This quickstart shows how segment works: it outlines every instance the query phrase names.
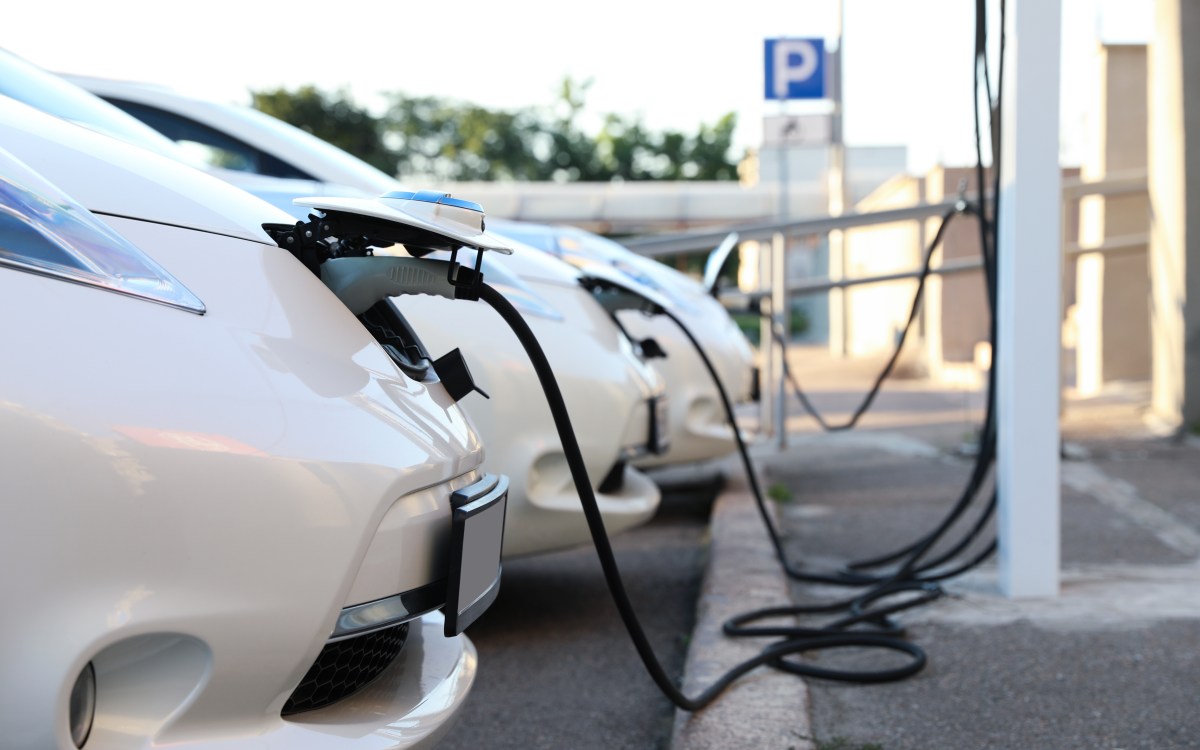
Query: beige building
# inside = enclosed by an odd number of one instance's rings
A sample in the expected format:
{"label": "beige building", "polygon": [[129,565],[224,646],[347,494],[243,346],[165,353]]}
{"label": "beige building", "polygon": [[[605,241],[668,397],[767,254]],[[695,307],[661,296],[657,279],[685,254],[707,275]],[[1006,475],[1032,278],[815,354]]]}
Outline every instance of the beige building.
{"label": "beige building", "polygon": [[[1115,196],[1089,195],[1080,200],[1080,219],[1076,238],[1078,253],[1074,278],[1077,292],[1069,321],[1075,352],[1075,386],[1082,395],[1097,394],[1108,381],[1148,380],[1151,376],[1149,242],[1150,216],[1148,193],[1142,193]],[[1080,169],[1083,182],[1096,182],[1119,176],[1145,176],[1147,168],[1147,51],[1145,45],[1103,45],[1098,54],[1098,95],[1095,139]]]}
{"label": "beige building", "polygon": [[[1096,51],[1098,90],[1091,147],[1080,167],[1063,169],[1063,304],[1064,384],[1084,395],[1094,394],[1113,381],[1146,381],[1151,377],[1149,239],[1150,219],[1149,200],[1144,188],[1118,195],[1084,195],[1092,184],[1114,179],[1135,183],[1145,178],[1147,163],[1147,57],[1145,45],[1103,45]],[[982,271],[974,270],[929,278],[917,331],[920,343],[910,360],[934,377],[959,378],[970,375],[986,365],[989,315]],[[862,355],[890,349],[906,319],[916,281],[902,280],[852,288],[847,295],[847,352]],[[881,275],[920,267],[922,250],[935,235],[940,218],[920,224],[916,222],[860,228],[847,233],[847,276]],[[856,205],[857,211],[874,211],[951,199],[962,190],[976,192],[975,169],[938,167],[921,177],[897,176]],[[934,257],[934,268],[979,257],[979,227],[974,217],[960,217],[948,227],[940,250]]]}

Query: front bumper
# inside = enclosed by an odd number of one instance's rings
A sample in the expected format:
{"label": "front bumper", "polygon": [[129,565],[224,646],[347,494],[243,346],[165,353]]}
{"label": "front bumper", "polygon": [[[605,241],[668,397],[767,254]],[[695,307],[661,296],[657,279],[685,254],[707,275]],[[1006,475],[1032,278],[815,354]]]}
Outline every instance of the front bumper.
{"label": "front bumper", "polygon": [[476,649],[466,636],[443,637],[444,619],[440,613],[431,613],[411,623],[408,640],[398,658],[370,686],[331,706],[286,718],[271,714],[242,727],[205,726],[203,731],[170,733],[170,747],[191,750],[294,750],[301,747],[307,750],[414,750],[433,747],[452,725],[455,716],[473,685],[477,669]]}
{"label": "front bumper", "polygon": [[[582,512],[581,502],[561,453],[538,463],[528,494],[520,497],[510,497],[510,513],[522,522],[510,524],[505,531],[504,556],[538,553],[590,543],[591,537]],[[653,516],[660,504],[661,494],[657,485],[639,470],[629,466],[622,466],[624,476],[617,489],[610,492],[595,491],[598,506],[607,532],[611,535],[643,524]],[[600,477],[591,477],[595,483]]]}
{"label": "front bumper", "polygon": [[[434,357],[460,346],[478,386],[492,396],[490,400],[471,394],[461,402],[483,439],[489,469],[507,475],[511,481],[503,553],[504,557],[561,549],[591,540],[580,502],[570,477],[554,421],[527,356],[501,318],[482,305],[422,296],[406,296],[393,300]],[[534,316],[526,318],[549,359],[565,399],[593,488],[620,462],[627,460],[626,449],[643,452],[651,438],[651,400],[664,392],[656,372],[633,356],[632,347],[600,307],[582,287],[534,283],[534,287],[564,319],[560,321]],[[661,498],[653,483],[634,471],[617,492],[597,494],[610,534],[649,520]]]}
{"label": "front bumper", "polygon": [[[332,747],[422,747],[454,709],[439,700],[461,700],[474,674],[474,656],[461,638],[443,639],[441,614],[414,621],[408,643],[375,683],[327,708],[283,720],[281,709],[321,650],[344,606],[361,602],[351,588],[383,579],[358,572],[385,517],[427,544],[392,559],[395,584],[379,588],[381,597],[444,579],[451,506],[437,493],[425,504],[411,499],[477,472],[482,448],[464,416],[441,389],[404,379],[356,320],[303,267],[279,248],[131,220],[108,221],[145,248],[211,306],[203,317],[30,274],[4,273],[0,309],[16,320],[33,300],[53,299],[59,314],[32,318],[4,333],[5,348],[23,365],[4,372],[0,445],[18,470],[0,480],[3,496],[27,501],[9,503],[0,526],[0,556],[9,570],[0,593],[22,606],[1,616],[0,722],[6,747],[73,747],[67,731],[70,687],[89,662],[96,668],[97,704],[89,750],[159,747],[263,748]],[[394,676],[403,690],[368,705],[363,697]],[[68,348],[45,345],[61,337],[61,320],[70,318],[80,338]],[[78,377],[78,362],[122,362]]]}
{"label": "front bumper", "polygon": [[[433,747],[450,728],[474,681],[477,669],[477,656],[474,646],[466,636],[443,637],[444,617],[439,613],[431,613],[410,624],[408,642],[394,663],[370,685],[354,695],[327,708],[280,720],[255,740],[263,750],[301,748],[316,750],[324,748],[353,748],[357,750],[411,750]],[[226,746],[218,744],[210,746],[215,750]]]}
{"label": "front bumper", "polygon": [[[717,390],[706,367],[692,344],[674,322],[663,316],[651,317],[627,315],[621,321],[635,338],[653,338],[666,352],[666,358],[652,360],[655,369],[659,371],[670,395],[669,420],[670,447],[665,453],[643,456],[634,461],[635,465],[647,468],[719,458],[736,451],[736,443]],[[750,399],[753,380],[753,354],[740,331],[723,324],[728,321],[713,315],[704,317],[681,315],[715,367],[730,398],[735,404]]]}

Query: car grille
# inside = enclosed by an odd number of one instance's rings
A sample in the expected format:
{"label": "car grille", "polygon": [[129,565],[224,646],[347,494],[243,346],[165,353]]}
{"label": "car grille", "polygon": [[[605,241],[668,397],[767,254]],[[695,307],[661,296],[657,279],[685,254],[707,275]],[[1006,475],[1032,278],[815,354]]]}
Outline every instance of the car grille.
{"label": "car grille", "polygon": [[344,699],[369,684],[391,664],[403,648],[408,632],[408,623],[399,625],[344,640],[327,643],[281,711],[281,715],[285,716],[323,708]]}

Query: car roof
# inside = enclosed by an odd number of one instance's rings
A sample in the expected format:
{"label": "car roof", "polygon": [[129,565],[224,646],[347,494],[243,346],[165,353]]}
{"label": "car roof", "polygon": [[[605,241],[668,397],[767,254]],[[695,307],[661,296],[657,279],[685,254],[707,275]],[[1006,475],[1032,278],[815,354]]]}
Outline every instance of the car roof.
{"label": "car roof", "polygon": [[163,110],[195,121],[233,137],[302,170],[322,182],[339,184],[360,190],[369,195],[377,195],[403,188],[399,181],[363,161],[310,133],[250,107],[201,99],[158,85],[69,74],[62,74],[65,79],[105,99],[126,101]]}
{"label": "car roof", "polygon": [[134,218],[274,244],[262,229],[263,222],[291,223],[291,217],[250,194],[186,164],[58,118],[6,97],[0,97],[0,142],[12,154],[94,213]]}

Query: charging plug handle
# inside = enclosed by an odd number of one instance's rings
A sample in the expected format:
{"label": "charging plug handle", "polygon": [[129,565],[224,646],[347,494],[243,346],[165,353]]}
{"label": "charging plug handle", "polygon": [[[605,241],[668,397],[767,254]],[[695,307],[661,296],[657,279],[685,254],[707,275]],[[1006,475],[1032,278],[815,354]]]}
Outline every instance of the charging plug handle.
{"label": "charging plug handle", "polygon": [[664,309],[663,305],[639,292],[605,280],[584,277],[581,281],[601,306],[612,315],[621,310],[630,310],[639,311],[649,315],[661,314]]}
{"label": "charging plug handle", "polygon": [[325,261],[320,268],[321,280],[356,316],[364,313],[379,301],[393,296],[423,294],[455,299],[458,287],[450,281],[451,265],[450,261],[397,257],[372,257],[337,257]]}

